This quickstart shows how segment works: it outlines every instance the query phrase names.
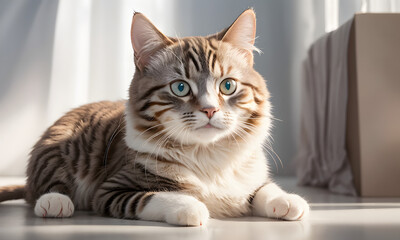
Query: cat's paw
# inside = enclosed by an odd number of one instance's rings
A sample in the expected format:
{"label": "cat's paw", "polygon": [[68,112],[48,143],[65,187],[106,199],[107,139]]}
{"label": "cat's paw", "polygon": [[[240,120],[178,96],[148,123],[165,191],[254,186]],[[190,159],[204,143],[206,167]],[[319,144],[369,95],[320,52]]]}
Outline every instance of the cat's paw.
{"label": "cat's paw", "polygon": [[266,212],[268,217],[281,219],[293,221],[294,220],[299,220],[303,219],[308,216],[309,212],[309,205],[304,199],[299,196],[295,194],[283,194],[266,203]]}
{"label": "cat's paw", "polygon": [[71,200],[68,196],[58,193],[49,193],[42,195],[37,201],[34,210],[36,216],[43,217],[53,217],[57,218],[70,217],[73,215],[74,211],[74,206]]}
{"label": "cat's paw", "polygon": [[191,226],[199,226],[206,225],[209,218],[209,212],[205,204],[199,201],[195,198],[190,196],[186,196],[185,199],[184,204],[178,206],[166,215],[166,222],[172,224],[176,225]]}

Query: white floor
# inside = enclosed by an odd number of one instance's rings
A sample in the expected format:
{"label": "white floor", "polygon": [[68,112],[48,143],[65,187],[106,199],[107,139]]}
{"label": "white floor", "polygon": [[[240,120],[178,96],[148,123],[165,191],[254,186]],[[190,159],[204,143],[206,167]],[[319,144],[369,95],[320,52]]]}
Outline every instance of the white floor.
{"label": "white floor", "polygon": [[[99,217],[89,212],[76,212],[73,218],[65,219],[44,219],[34,217],[32,210],[21,200],[7,202],[0,204],[0,239],[8,240],[17,239],[98,239],[161,239],[165,240],[172,239],[221,239],[225,240],[246,239],[343,239],[395,239],[400,240],[400,198],[358,198],[336,195],[330,193],[322,189],[297,187],[294,179],[281,178],[277,180],[283,188],[291,192],[296,192],[308,199],[311,204],[312,211],[309,219],[299,222],[289,222],[258,218],[250,218],[228,219],[221,220],[211,219],[207,227],[177,227],[162,223],[116,219]],[[10,182],[21,182],[21,179],[10,179],[0,178],[0,185],[4,185]]]}

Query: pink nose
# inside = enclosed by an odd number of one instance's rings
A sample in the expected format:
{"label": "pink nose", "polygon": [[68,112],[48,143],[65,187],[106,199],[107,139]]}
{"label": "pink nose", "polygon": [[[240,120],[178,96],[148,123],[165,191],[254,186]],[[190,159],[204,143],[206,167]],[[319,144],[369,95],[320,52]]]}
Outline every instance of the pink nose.
{"label": "pink nose", "polygon": [[201,111],[205,113],[210,120],[216,112],[220,110],[219,109],[215,107],[211,107],[213,108],[204,108],[199,111]]}

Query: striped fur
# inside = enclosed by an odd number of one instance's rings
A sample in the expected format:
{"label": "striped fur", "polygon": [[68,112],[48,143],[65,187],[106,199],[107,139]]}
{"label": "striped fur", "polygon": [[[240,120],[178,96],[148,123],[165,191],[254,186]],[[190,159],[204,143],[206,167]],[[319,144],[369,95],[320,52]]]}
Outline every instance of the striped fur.
{"label": "striped fur", "polygon": [[[219,33],[205,37],[169,38],[163,35],[142,14],[135,14],[132,26],[136,71],[129,90],[129,99],[125,101],[92,103],[70,111],[51,126],[33,148],[27,170],[26,200],[35,207],[35,213],[40,216],[60,217],[71,216],[74,209],[92,210],[104,216],[161,221],[183,225],[204,225],[208,217],[234,217],[252,214],[263,215],[266,196],[264,192],[271,188],[277,194],[283,193],[272,186],[268,174],[268,168],[263,148],[270,132],[271,120],[269,96],[264,79],[253,68],[252,55],[255,30],[254,13],[247,9],[231,27]],[[170,84],[177,80],[185,81],[191,89],[187,96],[179,97],[172,92]],[[235,80],[237,88],[232,95],[224,95],[219,89],[223,79]],[[207,109],[214,109],[213,115],[204,114]],[[291,218],[299,217],[300,213],[295,213]],[[250,24],[253,28],[240,29]],[[61,206],[55,210],[54,204]]]}

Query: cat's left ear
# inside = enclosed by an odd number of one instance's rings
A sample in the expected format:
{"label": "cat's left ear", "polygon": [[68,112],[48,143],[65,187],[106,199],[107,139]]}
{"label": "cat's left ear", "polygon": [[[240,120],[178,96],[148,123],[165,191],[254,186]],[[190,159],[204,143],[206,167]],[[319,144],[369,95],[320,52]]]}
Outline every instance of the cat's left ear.
{"label": "cat's left ear", "polygon": [[253,9],[248,9],[242,13],[226,31],[221,39],[223,42],[227,42],[238,48],[245,53],[251,65],[253,64],[253,51],[258,49],[254,46],[256,31],[256,18],[255,13]]}
{"label": "cat's left ear", "polygon": [[148,64],[151,57],[153,55],[159,50],[163,48],[172,43],[172,41],[158,30],[143,14],[136,12],[133,17],[132,21],[131,32],[131,38],[132,46],[134,50],[135,58],[135,63],[138,68],[142,71],[146,66]]}

